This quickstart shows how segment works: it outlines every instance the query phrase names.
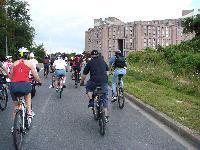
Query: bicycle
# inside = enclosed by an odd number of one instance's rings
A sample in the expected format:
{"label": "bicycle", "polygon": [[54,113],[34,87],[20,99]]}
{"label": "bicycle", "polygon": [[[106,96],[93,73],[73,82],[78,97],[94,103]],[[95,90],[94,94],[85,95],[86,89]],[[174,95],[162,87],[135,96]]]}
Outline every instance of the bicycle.
{"label": "bicycle", "polygon": [[94,119],[99,121],[100,130],[100,134],[103,135],[105,135],[106,125],[105,111],[104,110],[102,101],[102,97],[103,93],[102,93],[100,85],[99,87],[98,85],[94,91],[93,91],[94,107],[92,110],[93,112]]}
{"label": "bicycle", "polygon": [[75,87],[77,88],[78,87],[78,83],[80,83],[80,72],[77,70],[75,70],[74,74],[75,80],[74,78],[75,82]]}
{"label": "bicycle", "polygon": [[63,76],[59,76],[58,79],[58,89],[55,90],[59,93],[59,97],[61,98],[62,97],[63,87],[63,79],[64,77]]}
{"label": "bicycle", "polygon": [[44,69],[44,76],[47,78],[48,77],[49,69],[48,67],[50,66],[45,66]]}
{"label": "bicycle", "polygon": [[122,84],[122,80],[123,74],[119,74],[118,76],[118,80],[116,88],[117,96],[117,98],[120,110],[121,109],[123,109],[125,101],[124,92],[123,85]]}
{"label": "bicycle", "polygon": [[[31,121],[29,117],[28,119],[28,113],[26,107],[24,96],[26,94],[22,93],[15,93],[15,97],[16,96],[19,103],[19,107],[16,111],[16,112],[14,120],[13,133],[13,137],[14,145],[17,150],[20,150],[22,147],[23,137],[26,133],[26,131],[30,129],[31,125]],[[35,85],[41,85],[41,83],[35,83]]]}
{"label": "bicycle", "polygon": [[6,76],[1,76],[0,79],[1,77],[0,82],[1,85],[2,83],[2,90],[0,90],[0,109],[3,111],[6,109],[8,100],[8,95],[6,83],[7,83],[6,78]]}

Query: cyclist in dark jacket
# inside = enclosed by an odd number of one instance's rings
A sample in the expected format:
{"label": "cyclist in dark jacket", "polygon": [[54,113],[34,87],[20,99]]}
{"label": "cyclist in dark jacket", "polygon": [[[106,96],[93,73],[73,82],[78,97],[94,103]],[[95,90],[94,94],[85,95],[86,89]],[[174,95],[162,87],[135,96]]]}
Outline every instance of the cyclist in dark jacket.
{"label": "cyclist in dark jacket", "polygon": [[99,57],[99,54],[97,50],[93,50],[91,53],[92,58],[86,65],[83,71],[83,74],[81,78],[81,85],[83,84],[87,74],[90,73],[90,78],[87,82],[86,87],[86,92],[89,98],[89,103],[88,107],[91,108],[95,107],[94,106],[94,100],[92,99],[92,95],[94,90],[97,86],[101,86],[101,87],[103,94],[102,98],[103,106],[105,110],[105,115],[108,122],[108,69],[109,71],[108,66],[104,60],[103,61],[102,57]]}

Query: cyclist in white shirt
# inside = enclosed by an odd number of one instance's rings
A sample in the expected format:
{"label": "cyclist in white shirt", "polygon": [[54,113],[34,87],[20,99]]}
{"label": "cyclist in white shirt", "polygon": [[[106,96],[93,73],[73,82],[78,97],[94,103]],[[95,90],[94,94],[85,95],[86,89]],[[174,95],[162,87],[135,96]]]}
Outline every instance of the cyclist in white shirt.
{"label": "cyclist in white shirt", "polygon": [[34,53],[30,53],[30,57],[29,61],[34,67],[36,72],[37,72],[37,68],[38,62],[35,58]]}
{"label": "cyclist in white shirt", "polygon": [[[66,76],[66,72],[67,66],[65,60],[64,61],[60,55],[59,55],[56,60],[55,60],[53,64],[53,68],[55,69],[55,74],[57,78],[56,79],[55,85],[57,90],[58,88],[58,83],[59,77],[63,77],[63,83],[65,83],[65,78],[64,77]],[[65,85],[62,86],[65,87]]]}

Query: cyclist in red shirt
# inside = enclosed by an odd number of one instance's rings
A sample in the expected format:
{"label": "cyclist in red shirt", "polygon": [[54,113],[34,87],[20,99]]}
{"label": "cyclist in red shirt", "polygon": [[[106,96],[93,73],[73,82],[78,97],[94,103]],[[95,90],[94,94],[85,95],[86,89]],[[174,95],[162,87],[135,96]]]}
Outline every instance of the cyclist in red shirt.
{"label": "cyclist in red shirt", "polygon": [[32,119],[31,100],[31,90],[32,88],[31,83],[29,79],[29,73],[30,71],[37,82],[41,83],[41,81],[35,70],[34,66],[27,60],[29,52],[26,48],[20,48],[17,54],[18,56],[18,60],[16,60],[11,68],[11,77],[10,92],[13,100],[14,106],[13,117],[14,119],[16,109],[18,109],[18,103],[16,98],[14,94],[17,93],[23,93],[25,94],[24,98],[25,98],[28,114],[28,117]]}
{"label": "cyclist in red shirt", "polygon": [[[73,66],[72,64],[74,72],[75,73],[77,71],[80,73],[82,65],[82,59],[80,55],[76,55],[74,59]],[[75,77],[73,74],[73,79]]]}

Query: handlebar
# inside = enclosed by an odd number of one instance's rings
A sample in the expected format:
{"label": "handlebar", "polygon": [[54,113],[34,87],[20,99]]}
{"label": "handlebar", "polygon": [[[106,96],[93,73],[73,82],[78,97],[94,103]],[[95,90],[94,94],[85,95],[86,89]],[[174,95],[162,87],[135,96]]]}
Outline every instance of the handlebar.
{"label": "handlebar", "polygon": [[43,85],[41,84],[43,83],[37,82],[32,84],[35,86],[38,85],[39,86]]}

